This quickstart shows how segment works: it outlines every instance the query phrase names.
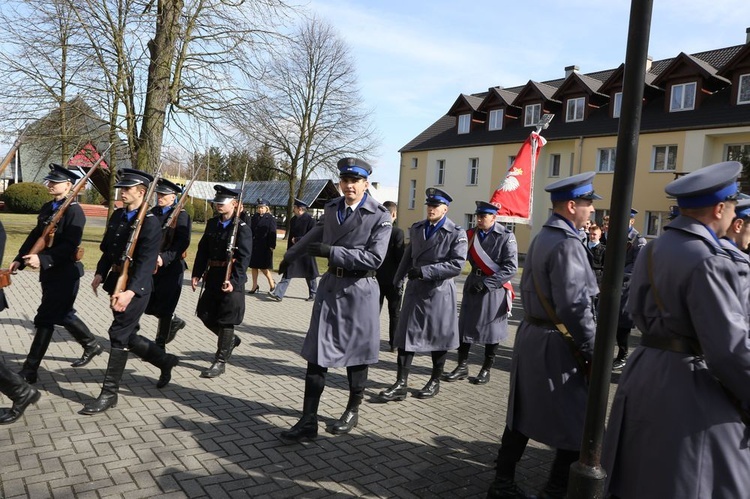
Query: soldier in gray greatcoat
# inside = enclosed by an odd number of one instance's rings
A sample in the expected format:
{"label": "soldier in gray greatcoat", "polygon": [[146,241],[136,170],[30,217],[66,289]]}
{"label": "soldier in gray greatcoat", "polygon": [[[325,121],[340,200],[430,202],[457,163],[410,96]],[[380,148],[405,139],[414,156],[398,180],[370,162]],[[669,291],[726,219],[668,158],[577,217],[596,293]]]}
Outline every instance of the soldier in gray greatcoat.
{"label": "soldier in gray greatcoat", "polygon": [[371,168],[363,159],[345,158],[337,163],[341,178],[339,186],[344,196],[329,201],[324,208],[324,214],[317,226],[286,252],[282,264],[286,265],[302,255],[322,256],[328,259],[328,269],[321,279],[316,294],[309,328],[303,344],[301,355],[308,362],[306,374],[302,417],[292,428],[281,433],[282,438],[293,441],[315,438],[318,432],[318,408],[328,368],[346,367],[350,390],[348,404],[343,414],[328,430],[335,435],[349,433],[358,424],[358,409],[363,399],[369,364],[377,363],[380,340],[379,288],[375,275],[386,254],[392,226],[391,217],[384,207],[366,193]]}
{"label": "soldier in gray greatcoat", "polygon": [[747,408],[750,401],[750,328],[746,308],[748,302],[750,265],[744,257],[724,249],[719,240],[734,219],[737,191],[736,181],[742,169],[739,162],[725,162],[699,169],[668,184],[664,191],[677,198],[681,214],[665,228],[664,234],[649,244],[637,260],[632,278],[628,308],[642,334],[641,345],[635,349],[622,375],[615,395],[603,448],[602,464],[608,475],[606,487],[609,493],[622,499],[653,497],[666,498],[746,498],[750,487],[750,461]]}
{"label": "soldier in gray greatcoat", "polygon": [[544,189],[550,192],[553,212],[529,247],[520,285],[525,316],[515,337],[506,425],[497,459],[496,477],[486,497],[526,497],[514,482],[516,464],[522,456],[529,437],[557,449],[549,479],[543,491],[543,497],[557,498],[565,495],[570,465],[579,459],[588,389],[586,371],[593,352],[595,329],[593,297],[598,294],[598,286],[583,243],[578,236],[578,231],[594,211],[593,200],[601,199],[594,191],[592,182],[595,172],[585,172],[550,184]]}
{"label": "soldier in gray greatcoat", "polygon": [[406,397],[409,371],[415,352],[431,352],[433,365],[431,376],[425,387],[414,395],[418,398],[432,398],[439,392],[440,382],[448,350],[455,348],[459,345],[456,289],[453,277],[459,275],[465,263],[468,243],[465,231],[447,217],[448,206],[453,199],[445,192],[435,187],[426,189],[427,218],[412,225],[409,230],[410,239],[393,280],[394,285],[408,276],[409,280],[405,290],[402,308],[394,338],[394,346],[398,348],[397,364],[398,368],[396,382],[377,396],[384,402],[402,400]]}
{"label": "soldier in gray greatcoat", "polygon": [[496,221],[498,206],[482,201],[476,201],[476,227],[466,232],[469,242],[468,259],[472,269],[465,282],[459,319],[459,329],[461,341],[458,351],[458,365],[451,373],[443,375],[443,380],[451,382],[468,378],[468,358],[471,346],[475,343],[485,345],[485,356],[483,365],[478,375],[469,381],[474,384],[485,384],[489,382],[491,369],[493,365],[498,344],[508,337],[508,315],[512,302],[512,288],[510,281],[516,273],[518,268],[517,245],[514,233]]}

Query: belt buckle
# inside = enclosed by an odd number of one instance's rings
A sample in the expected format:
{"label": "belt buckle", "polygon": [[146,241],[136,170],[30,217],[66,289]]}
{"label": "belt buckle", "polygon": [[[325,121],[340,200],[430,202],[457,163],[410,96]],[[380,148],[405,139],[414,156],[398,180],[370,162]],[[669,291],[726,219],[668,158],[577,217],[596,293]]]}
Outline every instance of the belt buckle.
{"label": "belt buckle", "polygon": [[476,276],[483,276],[484,274],[484,272],[479,268],[475,269]]}
{"label": "belt buckle", "polygon": [[336,267],[336,271],[335,273],[336,277],[341,278],[344,276],[344,269],[341,267]]}

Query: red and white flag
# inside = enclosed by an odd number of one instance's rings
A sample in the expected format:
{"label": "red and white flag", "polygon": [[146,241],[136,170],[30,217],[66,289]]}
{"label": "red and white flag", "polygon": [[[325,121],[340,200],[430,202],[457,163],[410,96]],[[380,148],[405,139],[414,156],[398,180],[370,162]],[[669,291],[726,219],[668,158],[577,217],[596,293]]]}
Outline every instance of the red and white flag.
{"label": "red and white flag", "polygon": [[506,222],[530,224],[533,191],[534,171],[541,148],[546,144],[546,140],[536,132],[532,132],[521,147],[513,163],[509,169],[504,179],[491,198],[490,203],[499,205],[498,215],[500,222]]}

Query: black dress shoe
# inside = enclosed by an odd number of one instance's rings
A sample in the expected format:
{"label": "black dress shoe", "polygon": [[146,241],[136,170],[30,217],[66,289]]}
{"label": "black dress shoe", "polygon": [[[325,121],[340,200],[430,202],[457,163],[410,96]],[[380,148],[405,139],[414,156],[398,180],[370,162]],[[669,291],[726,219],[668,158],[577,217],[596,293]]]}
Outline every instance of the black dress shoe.
{"label": "black dress shoe", "polygon": [[406,381],[398,380],[398,381],[385,390],[380,392],[378,395],[379,400],[384,402],[395,401],[401,401],[405,399],[407,395],[407,386]]}
{"label": "black dress shoe", "polygon": [[84,366],[91,362],[94,357],[103,353],[104,349],[100,344],[96,344],[93,348],[89,350],[85,350],[81,358],[71,363],[71,366],[75,368]]}
{"label": "black dress shoe", "polygon": [[440,387],[440,383],[439,379],[430,379],[426,385],[420,390],[415,394],[415,397],[422,399],[432,398],[438,394]]}
{"label": "black dress shoe", "polygon": [[468,364],[462,363],[457,366],[451,373],[447,373],[442,375],[440,379],[448,382],[452,382],[462,380],[468,378]]}
{"label": "black dress shoe", "polygon": [[331,427],[330,432],[335,435],[346,434],[350,432],[353,428],[357,426],[358,422],[358,412],[351,410],[346,410],[339,419]]}
{"label": "black dress shoe", "polygon": [[28,406],[37,402],[40,398],[41,394],[35,387],[30,387],[26,395],[18,400],[14,401],[12,407],[0,413],[0,424],[10,424],[16,421],[21,417]]}
{"label": "black dress shoe", "polygon": [[317,437],[318,433],[318,420],[316,415],[304,415],[291,429],[280,432],[280,437],[286,440],[298,442],[307,439],[313,439]]}
{"label": "black dress shoe", "polygon": [[487,384],[490,379],[490,370],[486,369],[481,369],[476,377],[470,379],[470,383],[478,385]]}

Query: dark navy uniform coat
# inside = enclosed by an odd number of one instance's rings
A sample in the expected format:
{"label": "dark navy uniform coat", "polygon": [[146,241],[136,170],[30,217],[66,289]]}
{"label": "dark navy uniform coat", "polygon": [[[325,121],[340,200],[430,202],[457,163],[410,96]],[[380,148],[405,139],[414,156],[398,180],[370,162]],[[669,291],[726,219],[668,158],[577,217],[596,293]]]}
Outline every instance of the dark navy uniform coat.
{"label": "dark navy uniform coat", "polygon": [[[570,345],[555,328],[531,324],[525,319],[519,327],[515,340],[512,361],[510,390],[507,417],[507,426],[537,441],[558,449],[575,450],[580,449],[588,390],[587,383]],[[529,247],[520,285],[525,315],[544,321],[553,322],[547,315],[535,287],[533,276],[538,280],[541,291],[572,336],[579,351],[590,360],[593,351],[595,324],[592,306],[593,297],[598,294],[598,286],[584,246],[575,229],[563,218],[553,214],[544,225]]]}
{"label": "dark navy uniform coat", "polygon": [[162,259],[162,265],[153,276],[153,283],[154,289],[146,311],[147,314],[162,318],[170,318],[175,310],[181,294],[183,283],[184,272],[188,267],[182,256],[189,246],[191,237],[192,224],[189,216],[184,209],[177,216],[177,222],[174,229],[164,227],[175,206],[168,207],[166,211],[156,205],[150,212],[157,217],[162,228],[162,243],[159,255]]}
{"label": "dark navy uniform coat", "polygon": [[631,277],[635,263],[641,250],[646,246],[647,241],[638,231],[631,227],[628,233],[628,239],[626,248],[625,261],[622,290],[621,290],[620,313],[618,323],[618,327],[632,329],[634,326],[634,322],[625,307],[628,300]]}
{"label": "dark navy uniform coat", "polygon": [[[2,222],[0,222],[0,262],[4,261],[3,260],[4,252],[7,236]],[[0,312],[10,307],[9,306],[5,296],[4,289],[0,289]]]}
{"label": "dark navy uniform coat", "polygon": [[[292,261],[289,261],[285,274],[286,278],[298,278],[313,279],[319,276],[318,266],[315,257],[304,255],[300,255]],[[294,215],[290,221],[290,230],[287,243],[287,249],[290,249],[316,226],[316,222],[309,213],[305,212],[300,217]]]}
{"label": "dark navy uniform coat", "polygon": [[417,267],[422,269],[423,279],[409,279],[404,292],[404,298],[397,328],[394,335],[394,346],[409,352],[429,352],[455,349],[459,346],[458,329],[457,296],[454,278],[461,273],[466,260],[468,243],[466,232],[446,217],[445,222],[429,239],[425,240],[425,226],[428,222],[423,220],[412,225],[410,229],[410,239],[394,279],[395,284],[405,278],[409,269]]}
{"label": "dark navy uniform coat", "polygon": [[[611,412],[603,449],[602,464],[608,475],[608,491],[624,499],[652,497],[669,498],[746,498],[750,489],[750,433],[718,381],[731,391],[747,409],[750,402],[750,348],[748,310],[750,263],[736,250],[726,250],[704,224],[686,216],[679,216],[665,228],[664,234],[648,245],[637,260],[632,278],[628,308],[643,335],[667,338],[676,336],[701,343],[702,357],[640,346],[631,355],[620,379]],[[653,275],[649,278],[648,265],[649,250],[652,254]],[[654,288],[662,304],[656,304]]]}
{"label": "dark navy uniform coat", "polygon": [[249,268],[262,269],[269,269],[273,268],[273,249],[275,249],[277,241],[277,231],[276,220],[269,212],[262,215],[256,213],[252,218],[252,252],[249,264]]}
{"label": "dark navy uniform coat", "polygon": [[[309,327],[301,352],[302,357],[307,361],[327,368],[373,364],[378,360],[380,335],[379,287],[375,277],[339,277],[327,271],[321,278],[316,295]],[[325,205],[324,213],[315,228],[285,254],[284,258],[290,262],[306,254],[307,246],[312,242],[320,242],[332,245],[328,265],[352,271],[374,271],[381,265],[386,253],[392,225],[390,213],[385,208],[370,196],[366,196],[357,209],[342,224],[338,222],[337,212],[344,201],[343,197],[336,198]]]}

